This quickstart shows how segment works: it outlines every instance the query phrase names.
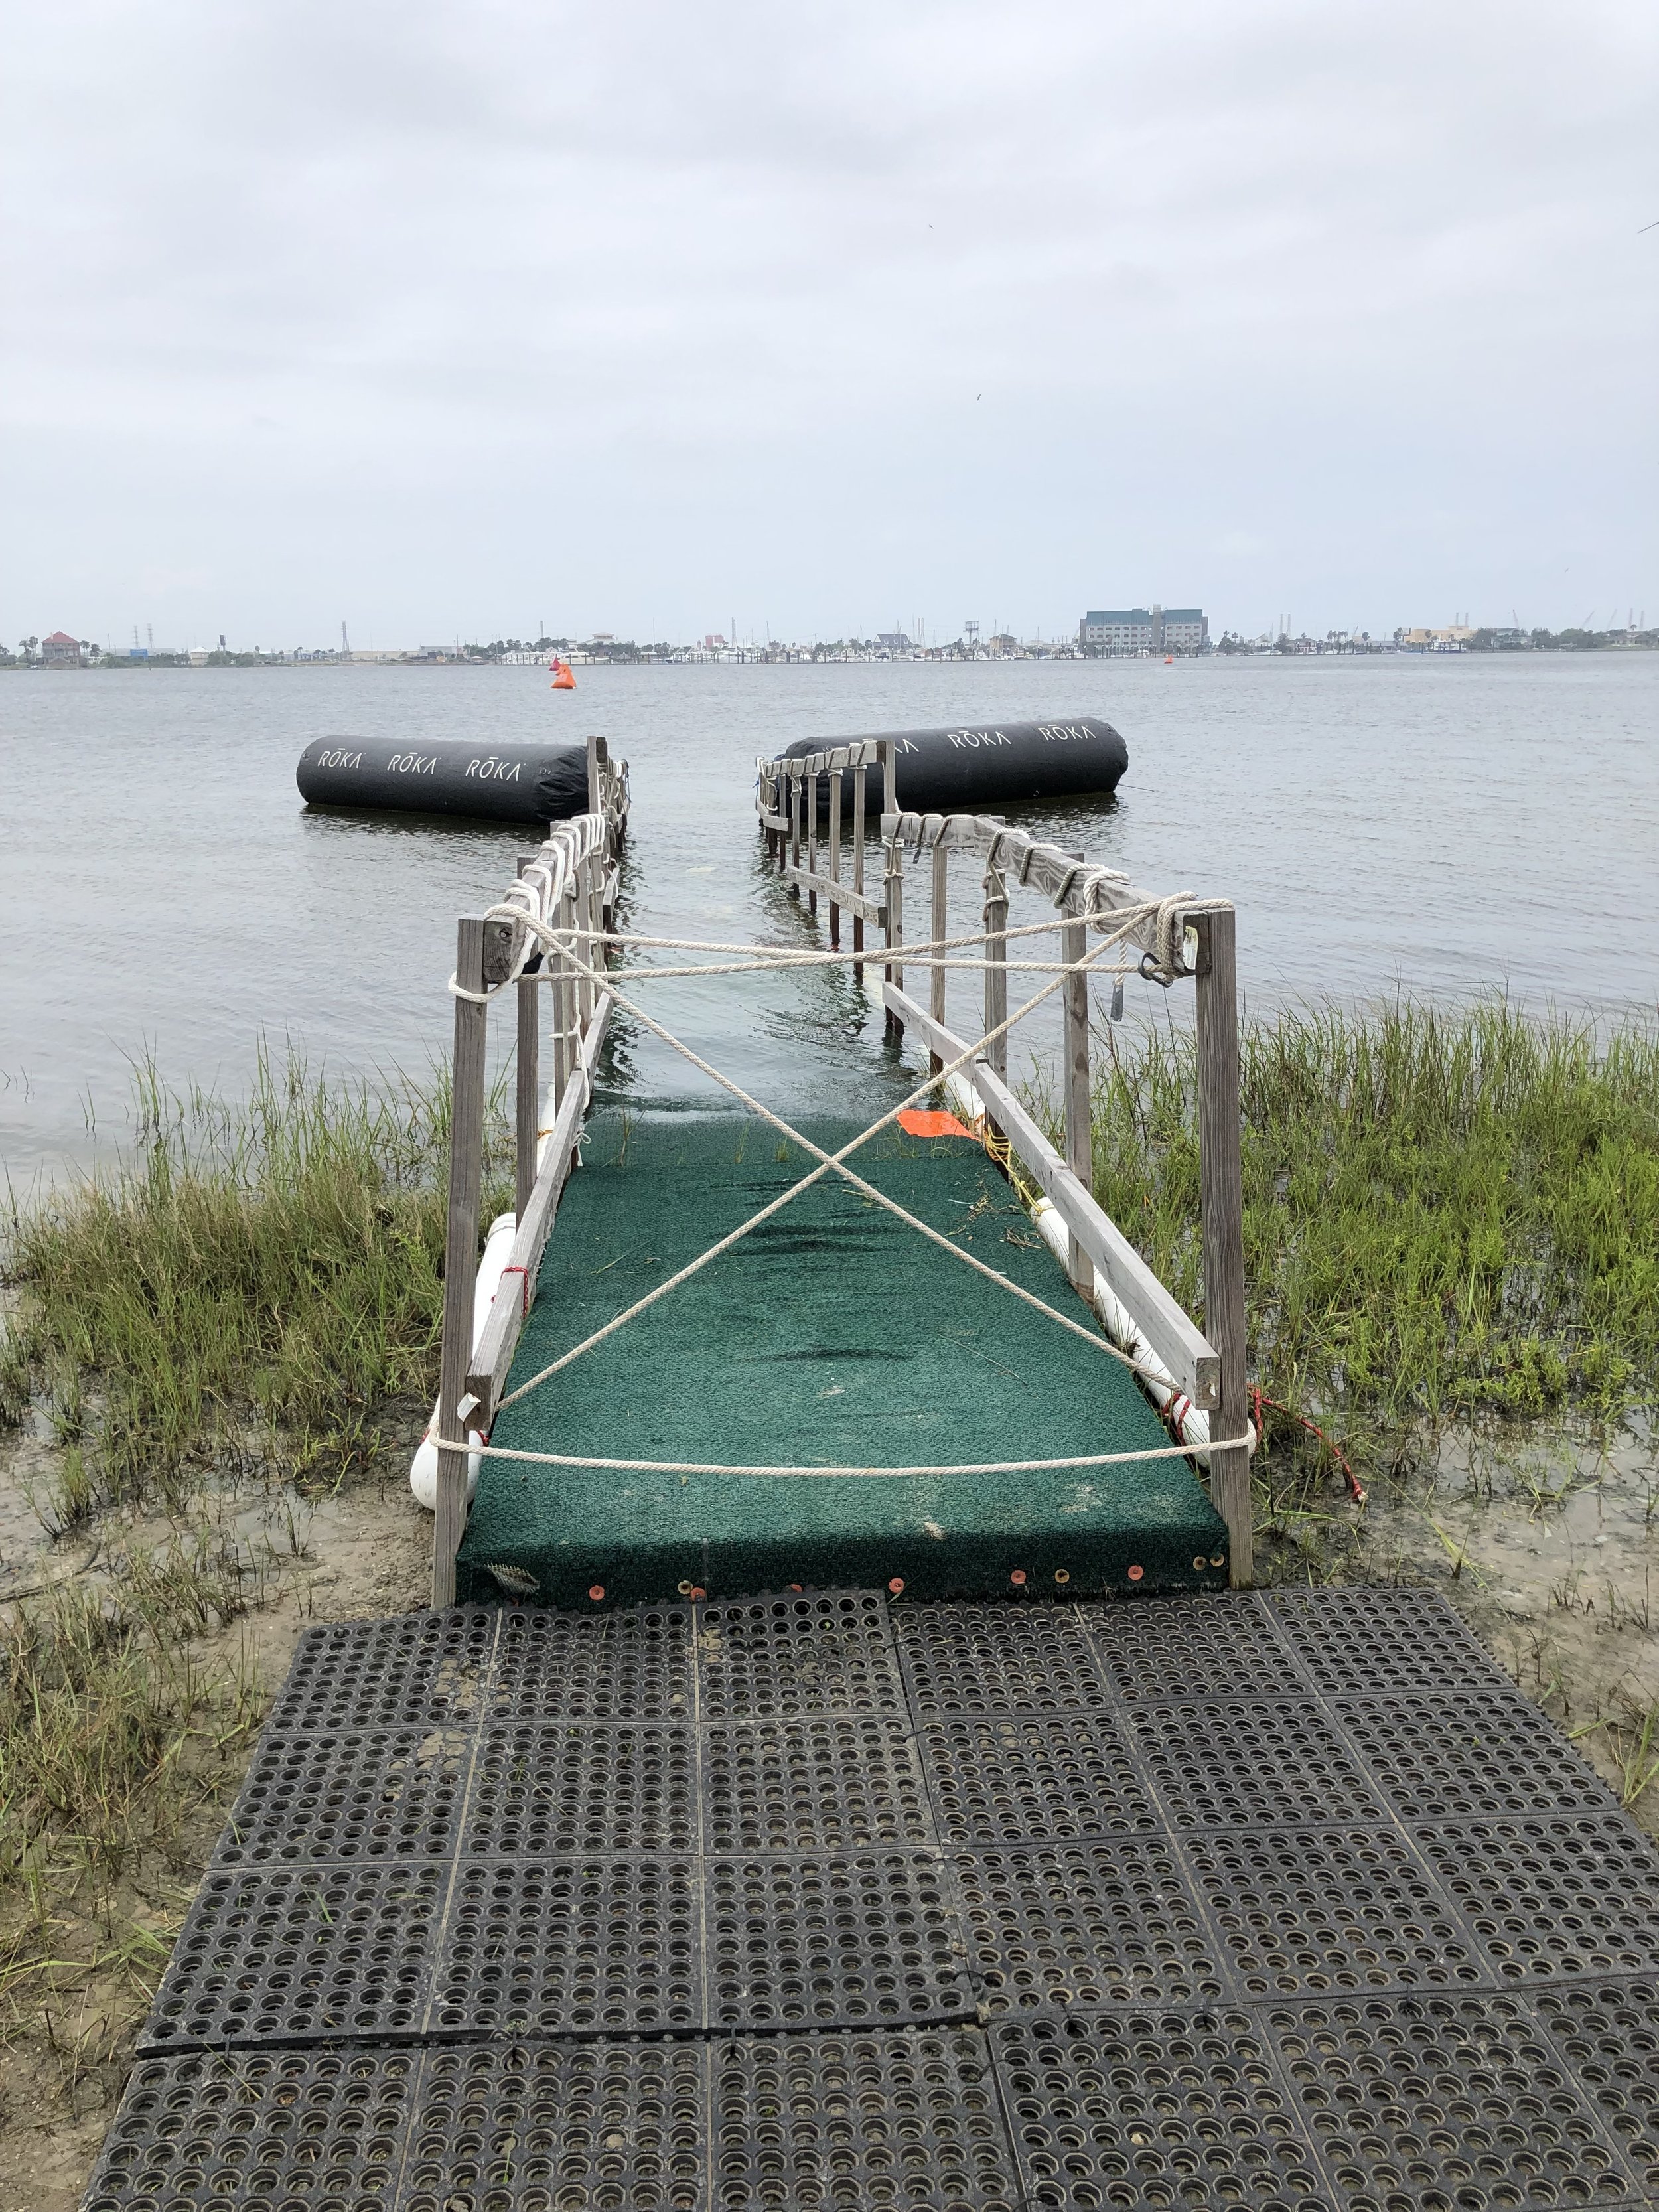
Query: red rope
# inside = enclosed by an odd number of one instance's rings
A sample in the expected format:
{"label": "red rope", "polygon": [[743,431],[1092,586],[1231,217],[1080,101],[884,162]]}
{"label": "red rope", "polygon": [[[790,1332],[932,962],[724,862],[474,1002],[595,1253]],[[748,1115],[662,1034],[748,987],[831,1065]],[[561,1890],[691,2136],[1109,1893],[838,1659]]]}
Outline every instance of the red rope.
{"label": "red rope", "polygon": [[1355,1502],[1363,1504],[1367,1498],[1365,1489],[1357,1478],[1345,1453],[1316,1424],[1290,1407],[1271,1399],[1252,1385],[1251,1395],[1258,1437],[1265,1436],[1261,1409],[1266,1407],[1279,1412],[1312,1434],[1324,1445],[1342,1469]]}

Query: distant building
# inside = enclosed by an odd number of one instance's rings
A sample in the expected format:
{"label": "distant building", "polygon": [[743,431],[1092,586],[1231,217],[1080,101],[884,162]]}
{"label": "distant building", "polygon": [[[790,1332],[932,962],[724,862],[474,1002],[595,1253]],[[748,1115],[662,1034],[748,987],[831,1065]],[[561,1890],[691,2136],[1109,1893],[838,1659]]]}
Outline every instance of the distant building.
{"label": "distant building", "polygon": [[82,649],[78,641],[60,631],[46,637],[42,641],[41,652],[44,663],[47,665],[78,666],[82,665]]}
{"label": "distant building", "polygon": [[1207,617],[1200,608],[1164,608],[1156,604],[1151,606],[1086,612],[1079,625],[1079,641],[1085,651],[1113,653],[1202,651],[1209,643]]}
{"label": "distant building", "polygon": [[903,633],[878,634],[877,642],[881,648],[891,653],[908,652],[914,649],[912,641]]}

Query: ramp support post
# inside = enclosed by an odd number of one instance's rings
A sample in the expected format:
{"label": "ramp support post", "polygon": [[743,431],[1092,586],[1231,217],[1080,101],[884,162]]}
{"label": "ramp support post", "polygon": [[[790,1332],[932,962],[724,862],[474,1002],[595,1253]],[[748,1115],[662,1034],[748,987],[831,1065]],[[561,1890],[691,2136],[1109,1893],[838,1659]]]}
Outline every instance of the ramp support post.
{"label": "ramp support post", "polygon": [[[465,1439],[466,1426],[459,1412],[472,1350],[474,1285],[477,1266],[482,1149],[485,1104],[487,1004],[479,999],[455,998],[450,1148],[438,1433]],[[439,1449],[433,1553],[433,1605],[443,1609],[455,1601],[455,1560],[466,1518],[466,1450]],[[486,924],[482,917],[462,917],[458,925],[456,981],[462,990],[482,994],[484,990]]]}
{"label": "ramp support post", "polygon": [[[516,987],[517,1016],[515,1054],[515,1210],[518,1219],[523,1219],[536,1176],[540,1109],[539,1085],[539,1026],[541,984],[535,977],[543,963],[538,956],[531,959]],[[532,861],[520,859],[516,872],[521,878]]]}
{"label": "ramp support post", "polygon": [[[1066,1162],[1088,1194],[1093,1194],[1088,975],[1081,970],[1066,977],[1062,990],[1064,1044],[1062,1067]],[[1090,1303],[1093,1300],[1095,1272],[1092,1260],[1073,1233],[1068,1238],[1068,1274],[1075,1288]],[[1087,924],[1068,909],[1060,932],[1061,960],[1066,963],[1080,963],[1087,954]]]}
{"label": "ramp support post", "polygon": [[[1205,1295],[1204,1328],[1219,1358],[1219,1399],[1211,1416],[1212,1435],[1241,1436],[1248,1426],[1236,962],[1236,915],[1231,907],[1194,915],[1199,938],[1195,994],[1201,1218]],[[1212,1499],[1228,1526],[1231,1586],[1249,1587],[1255,1570],[1249,1448],[1239,1446],[1209,1455]]]}
{"label": "ramp support post", "polygon": [[[901,946],[902,939],[903,847],[896,836],[885,847],[885,939],[890,953]],[[890,741],[883,741],[880,749],[884,775],[884,813],[896,814],[896,756]],[[904,971],[902,963],[890,959],[884,969],[884,980],[902,989]],[[889,1012],[886,1024],[891,1036],[902,1036],[902,1025]]]}
{"label": "ramp support post", "polygon": [[[831,884],[839,887],[842,872],[842,811],[843,776],[841,769],[832,765],[829,776],[828,871]],[[841,907],[832,890],[828,895],[830,945],[832,949],[841,948]]]}
{"label": "ramp support post", "polygon": [[[938,946],[947,934],[948,848],[942,840],[934,848],[933,854],[931,933],[935,944],[934,963],[931,970],[930,1011],[934,1020],[944,1026],[945,1013],[945,972]],[[936,1049],[929,1054],[929,1073],[939,1075],[945,1064]]]}
{"label": "ramp support post", "polygon": [[[865,889],[866,789],[866,767],[860,755],[854,769],[853,789],[853,887],[855,893],[861,896]],[[855,907],[853,925],[853,948],[855,955],[863,951],[865,940],[862,907]],[[853,973],[856,988],[863,989],[863,964],[855,961]]]}

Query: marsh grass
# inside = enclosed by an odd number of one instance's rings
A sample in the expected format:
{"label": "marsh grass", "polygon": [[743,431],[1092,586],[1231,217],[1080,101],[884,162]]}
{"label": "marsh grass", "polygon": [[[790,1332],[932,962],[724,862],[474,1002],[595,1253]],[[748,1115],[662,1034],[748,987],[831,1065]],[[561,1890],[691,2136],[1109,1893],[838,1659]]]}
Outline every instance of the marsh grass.
{"label": "marsh grass", "polygon": [[0,1628],[0,2033],[42,2033],[70,2068],[109,2057],[141,2010],[166,1960],[170,1931],[155,1895],[188,1887],[200,1856],[185,1840],[190,1817],[234,1780],[264,1698],[245,1648],[203,1655],[216,1634],[262,1600],[276,1565],[269,1544],[198,1515],[155,1544],[123,1543],[97,1582],[64,1581],[35,1601],[10,1607]]}
{"label": "marsh grass", "polygon": [[[1245,1023],[1241,1037],[1244,1237],[1251,1379],[1263,1392],[1385,1460],[1426,1423],[1516,1423],[1533,1417],[1612,1425],[1653,1405],[1659,1390],[1659,1026],[1638,1021],[1599,1034],[1588,1024],[1530,1018],[1501,1000],[1443,1008],[1401,998],[1356,1012],[1318,1006]],[[1195,1067],[1191,1033],[1099,1031],[1092,1116],[1096,1195],[1190,1310],[1202,1316]],[[1269,1438],[1309,1451],[1292,1420],[1270,1415]]]}
{"label": "marsh grass", "polygon": [[[12,1215],[3,1267],[13,1307],[0,1334],[0,1414],[17,1419],[32,1400],[65,1450],[53,1525],[73,1526],[100,1504],[180,1499],[200,1466],[249,1466],[331,1482],[373,1458],[384,1440],[380,1417],[394,1400],[426,1400],[434,1389],[441,1314],[448,1099],[445,1085],[331,1086],[262,1056],[251,1097],[234,1104],[198,1090],[173,1093],[149,1066],[137,1073],[137,1139],[118,1164]],[[491,1115],[491,1207],[503,1202],[500,1113]]]}

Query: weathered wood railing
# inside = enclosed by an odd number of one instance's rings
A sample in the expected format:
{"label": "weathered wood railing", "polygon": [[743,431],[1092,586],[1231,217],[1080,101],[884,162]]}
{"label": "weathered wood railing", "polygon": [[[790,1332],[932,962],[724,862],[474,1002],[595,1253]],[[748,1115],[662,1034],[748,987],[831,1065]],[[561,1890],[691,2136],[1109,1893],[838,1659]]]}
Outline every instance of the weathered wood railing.
{"label": "weathered wood railing", "polygon": [[[532,1298],[541,1258],[574,1157],[611,1009],[611,996],[556,954],[545,956],[526,921],[494,915],[463,917],[458,926],[450,1163],[438,1438],[488,1432]],[[604,738],[588,740],[588,811],[554,828],[539,851],[520,860],[517,879],[501,903],[555,929],[590,931],[609,927],[617,897],[617,859],[628,822],[627,767],[611,762]],[[516,977],[516,1058],[514,1097],[516,1224],[512,1251],[476,1347],[473,1340],[486,1103],[489,991]],[[467,1453],[440,1445],[434,1534],[433,1603],[441,1607],[454,1601],[456,1556],[465,1522]],[[544,1002],[550,1011],[553,1059],[544,1123],[539,1073]]]}
{"label": "weathered wood railing", "polygon": [[[826,900],[831,945],[839,945],[839,907],[854,914],[854,951],[862,951],[865,919],[883,928],[885,1014],[926,1041],[934,1072],[969,1054],[969,1043],[945,1024],[945,966],[932,965],[927,1006],[904,988],[902,891],[906,856],[931,858],[930,940],[946,938],[951,857],[971,856],[981,871],[985,1036],[1007,1020],[1010,890],[1030,888],[1052,905],[1064,963],[1083,960],[1091,937],[1128,927],[1123,940],[1165,980],[1194,982],[1205,1330],[1201,1332],[1094,1198],[1091,1134],[1091,1029],[1087,975],[1068,976],[1061,989],[1063,1154],[1008,1086],[1007,1031],[965,1060],[959,1074],[980,1100],[994,1133],[1011,1145],[1065,1224],[1072,1281],[1088,1297],[1097,1273],[1218,1440],[1248,1434],[1234,907],[1225,900],[1184,897],[1174,908],[1122,877],[989,817],[900,812],[891,741],[875,738],[792,759],[761,760],[756,795],[760,823],[778,873],[805,895],[811,912]],[[1238,1445],[1208,1451],[1211,1497],[1228,1526],[1231,1580],[1243,1587],[1254,1577],[1248,1447]],[[868,828],[879,837],[884,896],[878,903],[864,897]],[[852,879],[857,902],[842,883],[844,784],[852,789]],[[878,823],[866,824],[865,774],[880,763],[884,800]],[[828,840],[818,839],[820,779],[827,779]]]}

